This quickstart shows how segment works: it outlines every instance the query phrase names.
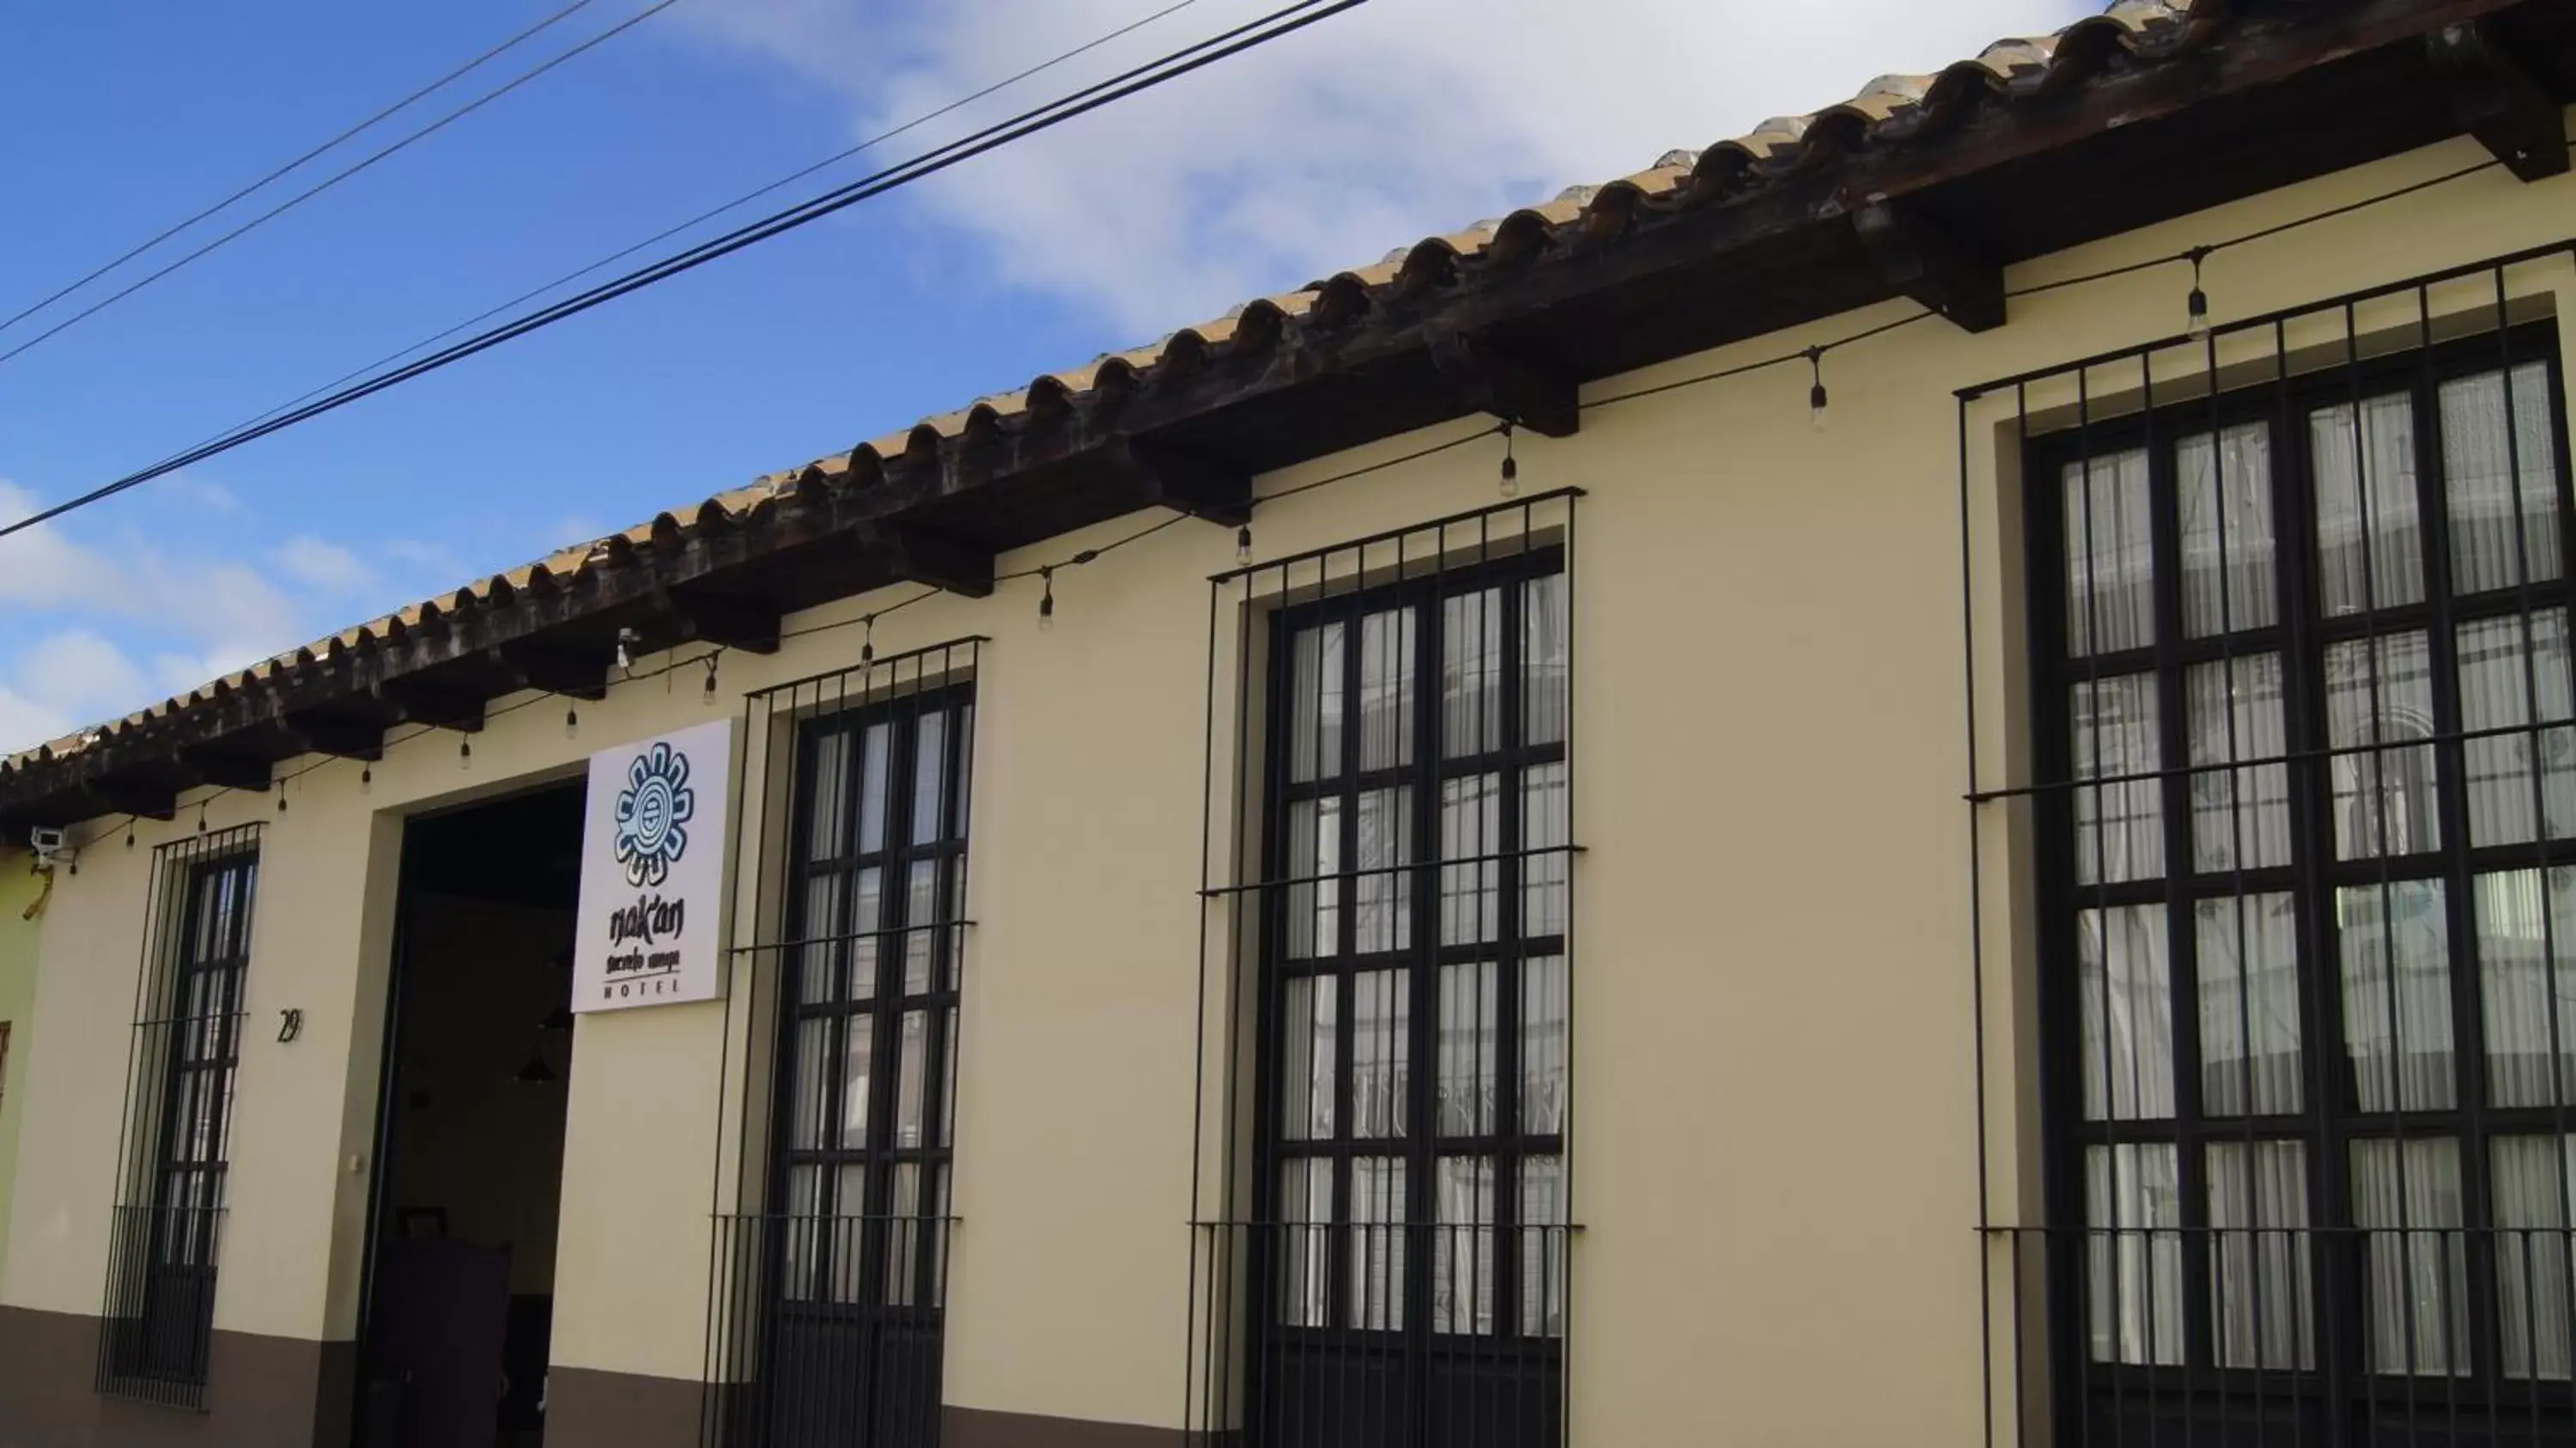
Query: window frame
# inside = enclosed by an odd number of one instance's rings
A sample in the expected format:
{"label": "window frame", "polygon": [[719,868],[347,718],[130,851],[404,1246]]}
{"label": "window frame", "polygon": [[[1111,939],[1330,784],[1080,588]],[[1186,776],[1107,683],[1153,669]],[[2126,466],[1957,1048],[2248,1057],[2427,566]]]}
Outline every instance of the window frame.
{"label": "window frame", "polygon": [[[2072,427],[2022,435],[2035,778],[2061,782],[2034,793],[2042,1036],[2038,1079],[2047,1219],[2073,1229],[2054,1236],[2050,1316],[2058,1324],[2060,1404],[2087,1415],[2086,1393],[2186,1394],[2195,1382],[2310,1393],[2339,1381],[2326,1410],[2404,1404],[2473,1383],[2496,1407],[2576,1404],[2569,1379],[2504,1375],[2494,1247],[2491,1150],[2505,1136],[2564,1136],[2576,1128],[2576,1104],[2503,1108],[2491,1104],[2474,882],[2498,871],[2536,871],[2547,911],[2549,873],[2576,866],[2576,831],[2509,845],[2476,845],[2471,834],[2457,647],[2463,624],[2576,612],[2576,530],[2564,370],[2554,318],[2291,374],[2282,330],[2273,331],[2275,377],[2097,422],[2088,390]],[[2395,1139],[2457,1141],[2469,1328],[2465,1372],[2378,1372],[2368,1364],[2366,1305],[2368,1250],[2352,1190],[2354,1144]],[[2427,880],[2442,884],[2451,1025],[2452,1108],[2361,1111],[2341,1016],[2346,966],[2333,916],[2338,892]],[[2457,593],[2439,389],[2461,378],[2500,373],[2509,400],[2517,371],[2542,364],[2555,476],[2557,576]],[[2303,1146],[2309,1366],[2219,1366],[2207,1148],[2293,1141]],[[2262,1115],[2206,1110],[2196,905],[2285,892],[2295,909],[2299,1109]],[[2409,398],[2421,598],[2334,615],[2322,598],[2317,473],[2309,418],[2317,408],[2361,405],[2396,392]],[[2182,1348],[2178,1364],[2095,1357],[2085,1187],[2091,1148],[2170,1143],[2175,1151]],[[2173,1102],[2165,1117],[2086,1116],[2078,932],[2082,912],[2131,904],[2163,911]],[[2269,435],[2274,607],[2269,625],[2186,634],[2177,442],[2260,423]],[[2142,675],[2155,679],[2157,835],[2165,863],[2143,879],[2080,881],[2074,692],[2084,684]],[[2063,468],[2142,447],[2148,452],[2154,639],[2140,648],[2076,655]],[[2192,668],[2270,656],[2280,661],[2288,862],[2245,866],[2245,824],[2259,817],[2254,770],[2272,755],[2239,749],[2231,761],[2192,766],[2188,682]],[[2420,633],[2435,713],[2431,743],[2385,742],[2329,752],[2330,648]],[[2431,849],[2341,858],[2335,832],[2335,758],[2394,760],[2417,747],[2432,751],[2440,843]],[[2229,865],[2203,870],[2195,853],[2195,779],[2204,773],[2232,784],[2210,810],[2237,829]],[[2502,738],[2541,740],[2558,722],[2535,717]],[[2520,516],[2525,460],[2505,482]],[[2366,549],[2379,531],[2363,522],[2365,573],[2379,574]],[[2517,778],[2547,778],[2551,768],[2523,763]],[[2110,818],[2110,787],[2101,787],[2096,822]]]}

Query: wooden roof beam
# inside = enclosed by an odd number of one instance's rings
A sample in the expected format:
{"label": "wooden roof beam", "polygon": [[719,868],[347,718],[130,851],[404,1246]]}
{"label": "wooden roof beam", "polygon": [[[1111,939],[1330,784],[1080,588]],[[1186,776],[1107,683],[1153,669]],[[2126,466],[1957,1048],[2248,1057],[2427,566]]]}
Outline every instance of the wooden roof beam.
{"label": "wooden roof beam", "polygon": [[276,725],[281,733],[302,752],[372,762],[383,758],[383,728],[337,715],[305,710],[283,714]]}
{"label": "wooden roof beam", "polygon": [[504,643],[487,650],[487,659],[519,688],[593,701],[606,698],[609,661],[606,657],[589,658],[561,648],[523,640]]}
{"label": "wooden roof beam", "polygon": [[399,721],[469,733],[480,732],[485,724],[486,700],[474,693],[435,685],[413,678],[393,678],[374,685],[370,692],[392,710]]}
{"label": "wooden roof beam", "polygon": [[2463,127],[2519,178],[2527,183],[2568,172],[2571,161],[2564,113],[2517,57],[2493,35],[2485,20],[2464,20],[2440,27],[2425,36],[2429,59]]}
{"label": "wooden roof beam", "polygon": [[1124,434],[1101,451],[1106,463],[1131,481],[1143,506],[1161,506],[1227,527],[1239,527],[1250,521],[1253,503],[1251,474],[1166,445]]}
{"label": "wooden roof beam", "polygon": [[205,784],[236,790],[265,791],[272,787],[272,772],[269,762],[247,755],[209,748],[187,748],[177,754],[178,766],[193,778]]}
{"label": "wooden roof beam", "polygon": [[773,606],[736,597],[686,591],[674,588],[656,588],[652,594],[655,608],[680,623],[686,637],[752,653],[773,654],[779,650],[782,614]]}
{"label": "wooden roof beam", "polygon": [[1468,408],[1551,438],[1572,437],[1580,430],[1579,386],[1569,375],[1505,346],[1463,331],[1437,331],[1429,337],[1429,354],[1436,369],[1455,386]]}
{"label": "wooden roof beam", "polygon": [[995,553],[950,535],[912,526],[887,523],[864,525],[860,531],[861,543],[871,557],[887,562],[896,580],[933,587],[963,596],[978,598],[990,596],[995,588]]}
{"label": "wooden roof beam", "polygon": [[1853,214],[1854,228],[1882,278],[1903,294],[1971,334],[2000,328],[2006,320],[2007,306],[2002,266],[1913,208],[1882,200],[1864,206]]}
{"label": "wooden roof beam", "polygon": [[110,777],[88,781],[82,787],[83,792],[103,806],[104,811],[165,822],[174,819],[177,811],[176,791],[166,786]]}

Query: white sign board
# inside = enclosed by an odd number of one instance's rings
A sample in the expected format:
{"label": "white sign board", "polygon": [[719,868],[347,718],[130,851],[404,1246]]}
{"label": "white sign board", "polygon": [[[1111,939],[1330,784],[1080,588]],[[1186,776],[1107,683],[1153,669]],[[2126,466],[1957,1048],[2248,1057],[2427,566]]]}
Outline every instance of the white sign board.
{"label": "white sign board", "polygon": [[709,1000],[722,994],[726,865],[734,724],[730,718],[593,754],[589,769],[572,1008],[581,1012]]}

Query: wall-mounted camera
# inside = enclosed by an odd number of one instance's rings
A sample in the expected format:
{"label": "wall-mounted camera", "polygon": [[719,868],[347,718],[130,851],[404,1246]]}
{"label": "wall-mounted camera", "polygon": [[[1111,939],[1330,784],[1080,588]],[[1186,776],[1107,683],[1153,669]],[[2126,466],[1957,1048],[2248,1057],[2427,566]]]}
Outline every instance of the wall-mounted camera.
{"label": "wall-mounted camera", "polygon": [[77,850],[68,843],[66,831],[58,827],[34,827],[29,830],[28,841],[40,868],[71,864],[76,860]]}

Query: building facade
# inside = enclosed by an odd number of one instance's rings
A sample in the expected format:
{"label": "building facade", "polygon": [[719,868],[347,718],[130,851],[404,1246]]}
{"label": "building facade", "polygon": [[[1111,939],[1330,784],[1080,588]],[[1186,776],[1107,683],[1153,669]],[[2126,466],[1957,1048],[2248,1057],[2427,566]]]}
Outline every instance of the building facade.
{"label": "building facade", "polygon": [[2556,3],[2144,4],[1461,234],[445,597],[12,763],[0,821],[68,826],[80,851],[46,914],[0,1300],[0,1444],[1184,1445],[2535,1443],[2576,1442],[2576,1136],[2576,788],[2566,341],[2576,297],[2576,183],[2566,176],[2576,13]]}
{"label": "building facade", "polygon": [[0,1262],[5,1262],[8,1249],[7,1216],[14,1178],[18,1125],[25,1112],[25,1054],[32,1044],[37,939],[44,906],[49,899],[52,876],[22,850],[0,849]]}

